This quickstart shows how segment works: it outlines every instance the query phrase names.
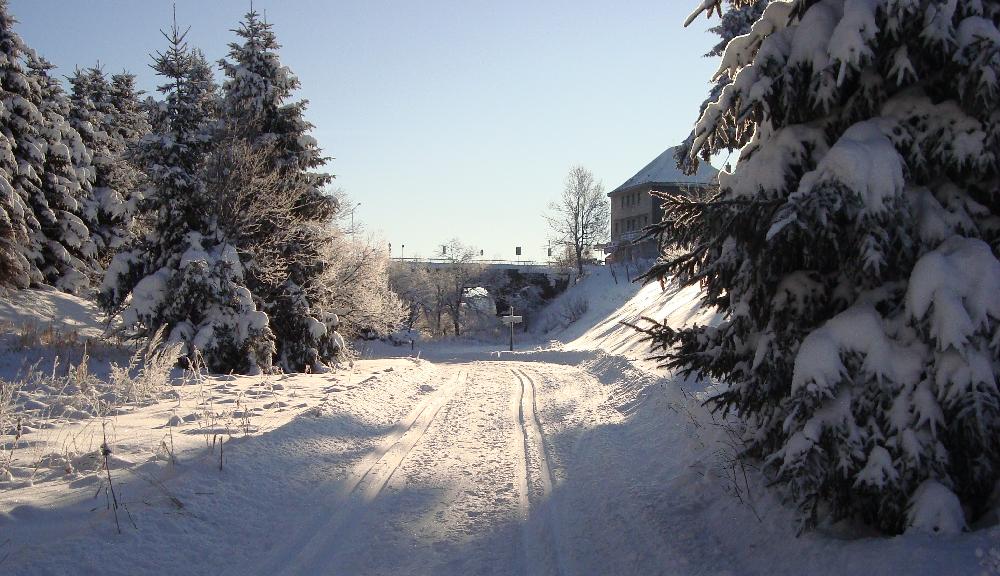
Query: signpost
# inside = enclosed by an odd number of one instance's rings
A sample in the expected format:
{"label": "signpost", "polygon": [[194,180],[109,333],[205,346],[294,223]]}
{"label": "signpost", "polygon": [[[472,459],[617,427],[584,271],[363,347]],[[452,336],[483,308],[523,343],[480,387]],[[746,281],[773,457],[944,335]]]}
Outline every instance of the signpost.
{"label": "signpost", "polygon": [[514,325],[523,322],[523,316],[515,316],[513,307],[511,306],[509,311],[509,315],[501,317],[502,322],[510,327],[510,351],[513,351],[514,333]]}

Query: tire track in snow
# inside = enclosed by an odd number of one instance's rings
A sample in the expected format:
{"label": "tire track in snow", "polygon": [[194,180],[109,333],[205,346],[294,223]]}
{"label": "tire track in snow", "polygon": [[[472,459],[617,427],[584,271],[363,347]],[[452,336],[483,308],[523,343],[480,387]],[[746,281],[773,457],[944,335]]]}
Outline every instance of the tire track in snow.
{"label": "tire track in snow", "polygon": [[[523,369],[511,369],[520,384],[516,394],[516,420],[517,425],[515,446],[521,448],[523,471],[519,484],[520,500],[519,505],[523,521],[522,541],[525,554],[526,574],[570,574],[565,565],[566,557],[561,544],[553,490],[554,485],[541,426],[537,413],[536,388],[534,380]],[[536,490],[532,489],[534,482],[532,463],[536,464],[538,470]],[[537,496],[533,504],[532,495]]]}
{"label": "tire track in snow", "polygon": [[[599,530],[605,534],[612,533],[617,535],[607,543],[612,549],[587,549],[588,554],[619,556],[612,565],[623,573],[658,575],[683,573],[686,565],[678,563],[678,558],[671,550],[670,542],[661,528],[664,519],[653,514],[649,506],[639,505],[626,508],[613,508],[600,515],[601,524]],[[606,486],[616,486],[626,491],[637,482],[633,468],[610,465],[616,458],[607,456],[616,448],[604,435],[597,433],[585,433],[579,435],[563,456],[562,460],[569,476],[585,482],[587,477]],[[575,502],[565,508],[568,516],[583,510],[593,511],[585,497],[582,502],[578,494]],[[581,369],[579,376],[580,383],[601,387],[592,373]],[[565,518],[574,527],[581,524],[593,526],[592,517]],[[566,536],[585,540],[600,537],[588,531],[577,534],[572,534]],[[541,380],[558,384],[562,379],[558,376],[542,373]],[[576,573],[601,573],[601,569],[608,570],[607,565],[602,568],[576,571]],[[586,567],[588,560],[582,556],[573,559]],[[604,502],[605,496],[594,494],[588,497]]]}
{"label": "tire track in snow", "polygon": [[395,426],[393,431],[382,445],[355,465],[349,475],[335,487],[333,496],[326,505],[316,505],[314,514],[304,519],[291,537],[285,538],[279,546],[254,568],[254,572],[263,575],[306,574],[319,573],[335,557],[345,529],[349,529],[365,511],[365,506],[378,496],[399,467],[423,436],[441,409],[453,396],[456,390],[466,381],[467,371],[463,369],[447,384],[415,408]]}

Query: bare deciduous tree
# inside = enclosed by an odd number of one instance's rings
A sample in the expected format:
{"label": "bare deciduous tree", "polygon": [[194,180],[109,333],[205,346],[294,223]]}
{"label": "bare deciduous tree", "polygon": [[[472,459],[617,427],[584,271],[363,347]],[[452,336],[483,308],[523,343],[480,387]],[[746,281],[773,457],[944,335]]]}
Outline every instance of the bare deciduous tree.
{"label": "bare deciduous tree", "polygon": [[206,166],[206,183],[209,193],[214,200],[213,207],[217,225],[224,239],[238,248],[248,263],[250,272],[256,280],[266,285],[277,286],[288,276],[288,268],[296,258],[305,258],[305,253],[292,252],[286,248],[293,245],[305,226],[310,223],[294,210],[302,191],[281,181],[280,174],[273,169],[269,162],[270,151],[249,145],[245,140],[230,135],[213,149]]}
{"label": "bare deciduous tree", "polygon": [[477,287],[484,271],[484,265],[475,261],[477,250],[473,247],[462,244],[458,239],[452,239],[446,247],[447,266],[442,268],[442,272],[439,276],[440,284],[443,289],[443,304],[452,321],[455,336],[461,336],[461,311],[465,298],[467,290]]}
{"label": "bare deciduous tree", "polygon": [[390,268],[390,284],[392,289],[402,301],[406,311],[404,323],[408,330],[414,330],[421,313],[427,316],[434,300],[434,294],[429,275],[431,274],[426,265],[413,262],[405,262],[401,261],[393,264]]}
{"label": "bare deciduous tree", "polygon": [[583,166],[575,166],[569,172],[566,178],[563,192],[559,200],[549,204],[550,213],[545,216],[557,244],[571,251],[578,273],[582,275],[584,258],[595,245],[606,238],[609,226],[610,206],[601,183],[595,180],[593,174]]}
{"label": "bare deciduous tree", "polygon": [[384,335],[398,328],[404,317],[403,305],[398,295],[389,286],[389,255],[382,247],[385,243],[379,238],[361,238],[341,233],[325,246],[322,256],[329,263],[316,284],[314,302],[322,311],[338,314],[343,326],[341,331],[350,336],[367,335]]}
{"label": "bare deciduous tree", "polygon": [[479,251],[455,239],[444,245],[443,258],[431,264],[422,264],[399,262],[392,270],[392,285],[410,310],[409,321],[410,328],[416,322],[419,311],[423,313],[427,328],[436,336],[446,336],[450,329],[456,337],[463,333],[462,318],[469,290],[481,286],[484,278],[485,266],[475,260]]}

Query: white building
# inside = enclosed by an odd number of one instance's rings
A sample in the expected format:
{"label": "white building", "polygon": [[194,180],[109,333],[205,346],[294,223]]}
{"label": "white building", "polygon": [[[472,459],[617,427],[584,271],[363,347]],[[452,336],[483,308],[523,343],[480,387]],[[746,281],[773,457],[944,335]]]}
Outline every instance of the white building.
{"label": "white building", "polygon": [[714,185],[717,180],[717,170],[707,163],[701,161],[697,174],[685,175],[677,167],[674,148],[668,148],[633,176],[607,194],[611,201],[611,241],[604,247],[610,261],[621,261],[636,258],[651,258],[657,256],[657,245],[654,239],[640,240],[644,228],[662,219],[663,213],[660,200],[651,195],[651,191],[681,192],[696,187],[702,188]]}

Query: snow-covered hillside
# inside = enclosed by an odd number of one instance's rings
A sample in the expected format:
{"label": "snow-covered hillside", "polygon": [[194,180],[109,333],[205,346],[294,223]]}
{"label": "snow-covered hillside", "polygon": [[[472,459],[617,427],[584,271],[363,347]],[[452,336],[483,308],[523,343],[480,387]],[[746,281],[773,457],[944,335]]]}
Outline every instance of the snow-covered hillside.
{"label": "snow-covered hillside", "polygon": [[[544,320],[543,325],[554,326],[544,337],[557,341],[564,350],[597,350],[639,361],[648,357],[648,344],[642,341],[642,334],[625,324],[643,325],[642,318],[651,318],[665,322],[674,327],[715,322],[717,315],[700,307],[697,288],[680,289],[672,283],[662,286],[655,282],[643,285],[629,280],[629,276],[636,276],[648,267],[648,263],[631,264],[628,269],[616,264],[614,272],[610,266],[591,266],[581,280],[555,299],[542,313]],[[566,308],[580,301],[585,302],[584,311],[573,323],[567,323],[564,317]]]}

